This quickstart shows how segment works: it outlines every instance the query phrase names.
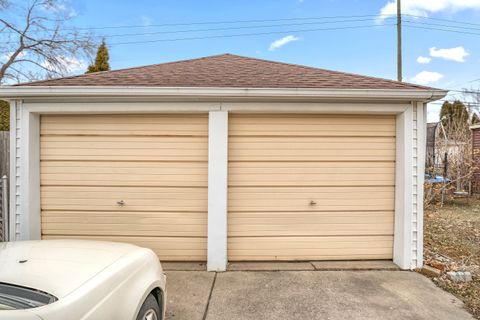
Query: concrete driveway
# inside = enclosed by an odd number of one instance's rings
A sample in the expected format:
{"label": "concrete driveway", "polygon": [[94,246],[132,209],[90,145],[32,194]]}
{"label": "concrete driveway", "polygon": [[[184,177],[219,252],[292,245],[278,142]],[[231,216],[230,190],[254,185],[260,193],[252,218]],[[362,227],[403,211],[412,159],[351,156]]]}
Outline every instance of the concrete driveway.
{"label": "concrete driveway", "polygon": [[204,271],[167,271],[167,292],[168,296],[167,309],[167,319],[191,320],[250,319],[332,319],[399,319],[432,320],[452,319],[461,320],[474,318],[463,308],[463,304],[453,296],[436,287],[430,280],[419,274],[413,272],[377,270],[373,271],[319,271],[314,269],[294,271],[231,271],[223,273],[208,273]]}

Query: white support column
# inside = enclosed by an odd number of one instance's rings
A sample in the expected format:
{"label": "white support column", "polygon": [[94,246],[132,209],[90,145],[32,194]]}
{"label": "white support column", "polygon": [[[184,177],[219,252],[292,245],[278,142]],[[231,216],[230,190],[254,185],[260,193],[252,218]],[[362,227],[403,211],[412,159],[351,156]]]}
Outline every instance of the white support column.
{"label": "white support column", "polygon": [[40,207],[40,118],[39,114],[31,113],[26,108],[22,108],[21,113],[21,141],[22,145],[21,152],[21,162],[20,187],[21,191],[20,208],[20,216],[21,240],[37,240],[41,238]]}
{"label": "white support column", "polygon": [[412,265],[412,226],[413,204],[413,135],[413,108],[411,106],[402,113],[397,115],[396,124],[396,166],[395,189],[395,206],[394,237],[393,262],[403,269],[411,269]]}
{"label": "white support column", "polygon": [[424,216],[424,177],[425,167],[426,145],[426,133],[427,127],[426,123],[427,115],[427,105],[419,102],[417,104],[417,139],[418,143],[417,160],[417,207],[417,255],[417,263],[416,267],[419,268],[423,267],[423,258],[424,244],[423,240]]}
{"label": "white support column", "polygon": [[227,264],[227,202],[228,192],[227,188],[228,178],[228,111],[209,111],[208,166],[208,256],[207,267],[208,271],[225,271]]}

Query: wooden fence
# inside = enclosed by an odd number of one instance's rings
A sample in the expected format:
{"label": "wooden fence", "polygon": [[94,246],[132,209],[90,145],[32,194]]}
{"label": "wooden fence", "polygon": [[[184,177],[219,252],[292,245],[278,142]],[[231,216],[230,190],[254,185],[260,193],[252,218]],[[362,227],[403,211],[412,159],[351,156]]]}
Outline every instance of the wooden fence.
{"label": "wooden fence", "polygon": [[0,177],[2,177],[5,175],[9,176],[9,169],[10,151],[9,146],[10,132],[8,131],[0,131]]}

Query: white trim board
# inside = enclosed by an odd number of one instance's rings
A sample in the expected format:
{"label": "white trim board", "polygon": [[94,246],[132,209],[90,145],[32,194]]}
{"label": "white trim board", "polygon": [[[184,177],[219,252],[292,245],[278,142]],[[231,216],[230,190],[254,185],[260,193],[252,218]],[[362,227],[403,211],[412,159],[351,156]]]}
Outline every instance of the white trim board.
{"label": "white trim board", "polygon": [[30,112],[24,108],[21,111],[21,140],[22,144],[20,161],[21,165],[21,180],[20,188],[22,197],[28,199],[28,201],[21,201],[21,214],[20,218],[21,240],[37,240],[41,238],[40,207],[40,114]]}
{"label": "white trim board", "polygon": [[24,108],[33,113],[72,114],[117,113],[154,113],[158,112],[175,113],[188,113],[197,112],[204,113],[212,111],[275,113],[344,113],[367,114],[400,114],[410,107],[410,104],[404,103],[314,103],[299,102],[295,103],[235,102],[160,102],[108,103],[104,102],[94,103],[63,103],[59,102],[53,103],[24,103]]}
{"label": "white trim board", "polygon": [[228,227],[227,212],[228,190],[228,112],[222,111],[211,111],[209,114],[209,134],[208,141],[209,145],[208,158],[208,248],[208,254],[207,267],[208,271],[226,271],[227,262],[227,245]]}
{"label": "white trim board", "polygon": [[10,158],[9,197],[9,240],[12,241],[17,240],[16,216],[17,208],[17,183],[19,182],[17,178],[17,110],[17,106],[21,102],[15,100],[10,103]]}
{"label": "white trim board", "polygon": [[412,189],[413,165],[412,161],[413,137],[413,109],[411,105],[405,112],[397,116],[396,127],[396,155],[395,178],[395,209],[393,262],[403,269],[410,269],[412,262],[411,251],[412,253],[412,212],[413,194]]}

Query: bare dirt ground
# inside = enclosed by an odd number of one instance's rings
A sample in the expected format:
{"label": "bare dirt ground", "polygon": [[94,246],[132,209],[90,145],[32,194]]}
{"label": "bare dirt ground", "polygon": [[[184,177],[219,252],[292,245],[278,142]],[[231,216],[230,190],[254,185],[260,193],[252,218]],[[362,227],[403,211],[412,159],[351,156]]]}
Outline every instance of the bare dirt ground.
{"label": "bare dirt ground", "polygon": [[[462,199],[453,201],[441,207],[437,206],[426,209],[424,225],[425,229],[425,264],[439,269],[443,272],[441,276],[432,278],[433,282],[438,286],[453,294],[463,301],[468,310],[478,319],[480,319],[480,200],[469,200]],[[468,271],[472,273],[473,281],[465,283],[456,283],[449,280],[445,272],[449,271]]]}

